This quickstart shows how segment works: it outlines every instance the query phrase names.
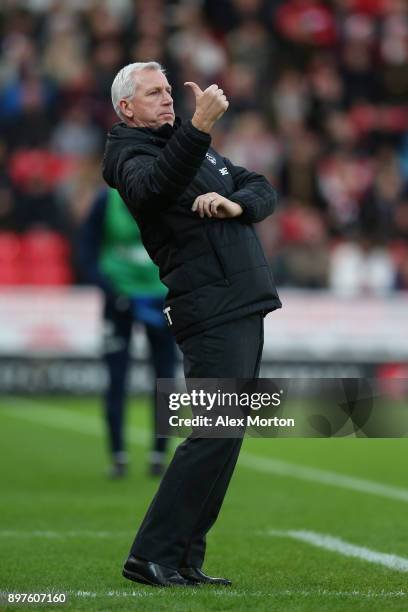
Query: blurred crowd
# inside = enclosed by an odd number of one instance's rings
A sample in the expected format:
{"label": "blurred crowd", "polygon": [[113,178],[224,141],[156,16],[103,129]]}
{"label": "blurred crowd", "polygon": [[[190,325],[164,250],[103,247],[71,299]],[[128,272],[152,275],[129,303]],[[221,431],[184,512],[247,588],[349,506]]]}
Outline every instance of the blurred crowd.
{"label": "blurred crowd", "polygon": [[[408,1],[402,0],[77,0],[2,0],[0,11],[1,52],[0,65],[0,283],[42,282],[24,274],[6,274],[3,261],[18,258],[27,241],[40,246],[55,241],[42,250],[45,263],[53,252],[61,257],[59,272],[45,274],[43,283],[79,283],[83,280],[75,258],[76,232],[101,182],[100,163],[106,132],[117,119],[110,102],[110,86],[117,71],[128,62],[156,60],[165,65],[169,81],[173,84],[176,112],[185,119],[192,116],[195,101],[183,81],[195,81],[203,88],[216,81],[227,93],[231,106],[213,134],[213,146],[236,163],[266,175],[282,195],[278,212],[258,228],[279,285],[307,288],[329,288],[341,294],[383,294],[408,288]],[[26,267],[31,256],[25,252]]]}

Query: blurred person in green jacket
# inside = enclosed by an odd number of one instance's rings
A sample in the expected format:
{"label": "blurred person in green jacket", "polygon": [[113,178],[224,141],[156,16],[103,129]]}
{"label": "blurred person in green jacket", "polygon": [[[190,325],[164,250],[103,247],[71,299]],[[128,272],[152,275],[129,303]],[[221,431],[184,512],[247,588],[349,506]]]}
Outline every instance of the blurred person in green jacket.
{"label": "blurred person in green jacket", "polygon": [[[144,326],[150,349],[150,361],[157,378],[174,378],[176,353],[174,340],[162,312],[166,290],[159,277],[158,269],[148,256],[142,243],[138,227],[116,190],[104,188],[97,194],[80,231],[79,252],[82,270],[86,279],[100,288],[104,294],[103,317],[104,324],[103,341],[103,354],[109,376],[104,399],[105,415],[112,463],[109,474],[115,479],[126,475],[128,460],[124,439],[124,422],[127,375],[130,361],[130,346],[133,324],[137,323]],[[157,436],[157,410],[154,398],[154,426],[153,447],[150,455],[149,472],[158,477],[164,470],[167,438]]]}

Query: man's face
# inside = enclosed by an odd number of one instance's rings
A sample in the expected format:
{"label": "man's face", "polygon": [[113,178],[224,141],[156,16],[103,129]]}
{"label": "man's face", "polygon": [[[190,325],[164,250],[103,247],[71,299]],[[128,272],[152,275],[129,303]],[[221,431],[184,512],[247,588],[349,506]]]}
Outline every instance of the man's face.
{"label": "man's face", "polygon": [[136,127],[145,127],[157,129],[166,123],[173,125],[175,118],[173,107],[173,100],[171,94],[171,87],[168,82],[166,76],[158,70],[146,69],[136,73],[135,77],[136,87],[135,93],[132,98],[120,101],[121,110],[125,117],[127,124]]}

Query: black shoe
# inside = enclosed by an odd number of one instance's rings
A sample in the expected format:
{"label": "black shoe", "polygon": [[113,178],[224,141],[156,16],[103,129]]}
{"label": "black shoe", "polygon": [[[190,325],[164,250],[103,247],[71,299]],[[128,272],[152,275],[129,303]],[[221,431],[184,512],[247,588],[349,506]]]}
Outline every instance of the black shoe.
{"label": "black shoe", "polygon": [[170,586],[194,586],[190,581],[182,577],[176,569],[171,568],[152,562],[148,561],[132,556],[130,556],[125,563],[122,575],[126,578],[133,581],[153,586],[165,587]]}
{"label": "black shoe", "polygon": [[149,468],[148,471],[150,476],[155,477],[160,477],[165,473],[166,467],[165,460],[166,456],[164,452],[152,451],[150,454]]}
{"label": "black shoe", "polygon": [[192,583],[197,584],[207,584],[225,586],[231,586],[232,582],[226,578],[216,577],[212,577],[207,575],[198,568],[179,568],[179,572],[182,577],[188,580]]}
{"label": "black shoe", "polygon": [[126,477],[128,472],[128,466],[126,463],[114,462],[110,467],[108,471],[108,478],[112,479],[113,480],[121,479]]}
{"label": "black shoe", "polygon": [[153,477],[160,477],[164,474],[165,470],[166,469],[164,464],[159,462],[151,462],[149,465],[149,475]]}

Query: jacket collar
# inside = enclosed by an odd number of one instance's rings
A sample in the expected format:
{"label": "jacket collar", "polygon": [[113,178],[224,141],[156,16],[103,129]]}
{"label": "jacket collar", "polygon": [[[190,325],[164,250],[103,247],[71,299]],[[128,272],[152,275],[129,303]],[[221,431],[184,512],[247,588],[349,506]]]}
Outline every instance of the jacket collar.
{"label": "jacket collar", "polygon": [[128,125],[124,122],[120,122],[115,124],[112,129],[113,132],[120,133],[122,137],[127,137],[144,136],[168,140],[179,127],[182,123],[180,117],[176,117],[173,127],[167,123],[163,124],[160,128],[156,129],[144,127],[133,127]]}

